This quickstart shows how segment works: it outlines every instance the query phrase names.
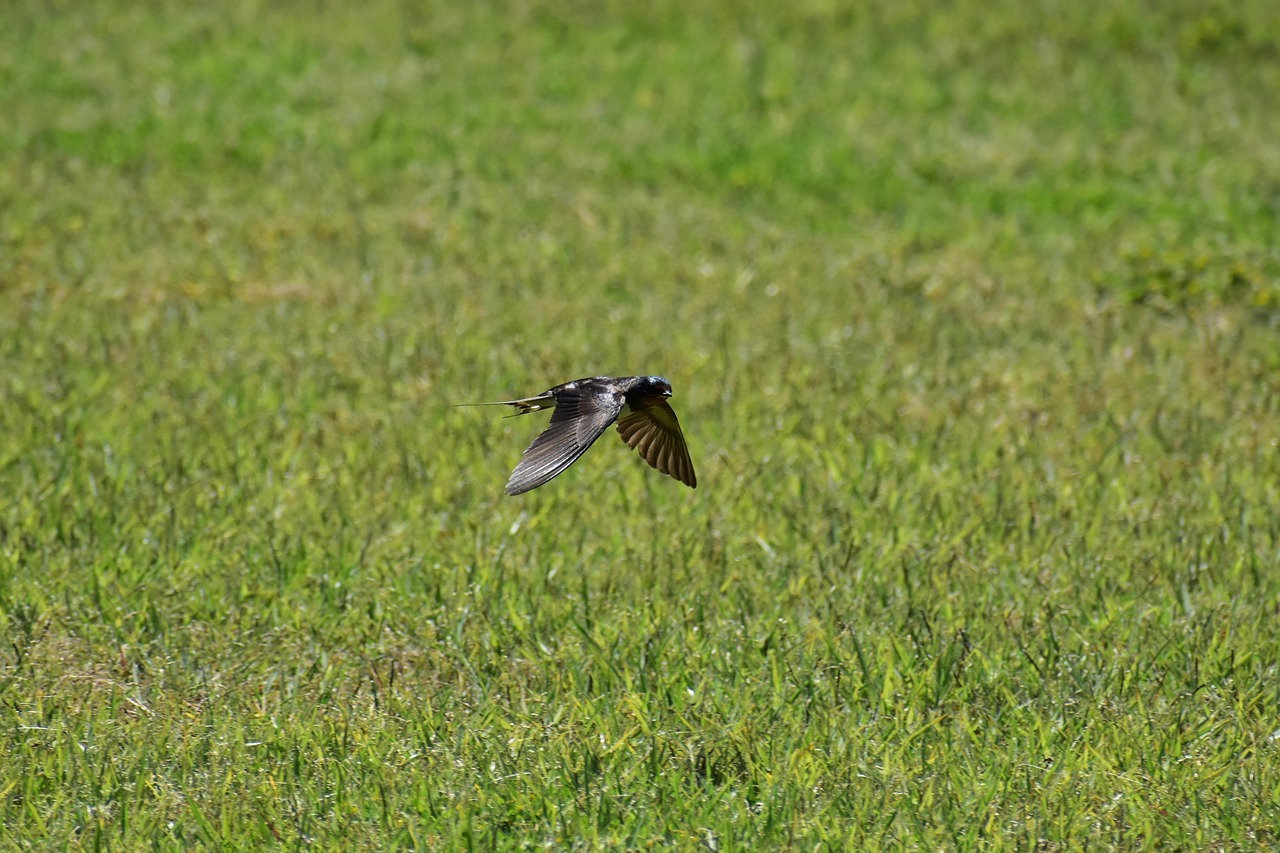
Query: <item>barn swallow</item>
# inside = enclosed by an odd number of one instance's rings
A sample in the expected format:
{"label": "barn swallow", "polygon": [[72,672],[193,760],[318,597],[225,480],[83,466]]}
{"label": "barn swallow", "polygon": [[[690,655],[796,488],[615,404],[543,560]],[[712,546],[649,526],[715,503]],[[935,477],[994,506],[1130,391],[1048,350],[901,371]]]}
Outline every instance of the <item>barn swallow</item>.
{"label": "barn swallow", "polygon": [[[633,376],[629,377],[593,377],[574,380],[556,386],[537,396],[480,405],[508,405],[518,409],[517,415],[535,412],[554,406],[550,424],[525,451],[504,489],[507,495],[522,494],[545,484],[568,468],[616,421],[621,438],[639,453],[649,465],[691,487],[696,489],[696,476],[676,415],[667,402],[672,393],[671,385],[665,378],[657,376]],[[627,413],[619,419],[625,406]]]}

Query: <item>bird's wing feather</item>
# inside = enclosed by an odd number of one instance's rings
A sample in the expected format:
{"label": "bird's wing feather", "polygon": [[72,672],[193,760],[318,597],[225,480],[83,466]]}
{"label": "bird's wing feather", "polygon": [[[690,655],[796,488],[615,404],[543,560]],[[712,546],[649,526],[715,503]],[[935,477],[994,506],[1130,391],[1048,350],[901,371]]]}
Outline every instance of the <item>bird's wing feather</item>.
{"label": "bird's wing feather", "polygon": [[556,394],[556,405],[548,428],[538,436],[525,452],[509,479],[505,490],[508,495],[517,495],[541,486],[562,472],[581,456],[618,416],[624,403],[623,395],[584,388],[563,390]]}
{"label": "bird's wing feather", "polygon": [[632,403],[630,413],[618,420],[617,428],[623,440],[632,448],[636,449],[649,465],[691,487],[696,489],[696,477],[691,459],[675,413],[665,400],[659,399],[649,403]]}

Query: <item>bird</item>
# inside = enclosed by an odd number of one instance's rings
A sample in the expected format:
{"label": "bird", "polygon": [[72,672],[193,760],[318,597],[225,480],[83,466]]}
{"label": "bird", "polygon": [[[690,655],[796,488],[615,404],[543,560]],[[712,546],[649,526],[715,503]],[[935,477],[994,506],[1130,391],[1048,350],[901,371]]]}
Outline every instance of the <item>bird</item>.
{"label": "bird", "polygon": [[588,377],[559,384],[536,396],[474,405],[507,405],[518,409],[517,415],[527,414],[554,407],[549,426],[527,448],[506,484],[505,493],[512,496],[528,492],[545,484],[568,468],[616,421],[621,438],[630,447],[636,449],[650,466],[692,488],[696,488],[696,475],[677,417],[667,401],[672,394],[671,384],[663,376]]}

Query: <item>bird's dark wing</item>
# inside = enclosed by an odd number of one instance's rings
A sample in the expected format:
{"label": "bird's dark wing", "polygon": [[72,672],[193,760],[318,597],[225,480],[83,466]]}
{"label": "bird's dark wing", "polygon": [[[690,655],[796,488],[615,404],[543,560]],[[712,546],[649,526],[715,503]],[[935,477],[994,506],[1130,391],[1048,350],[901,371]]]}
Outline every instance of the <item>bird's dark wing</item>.
{"label": "bird's dark wing", "polygon": [[648,464],[663,473],[669,475],[692,488],[696,488],[696,477],[690,456],[675,413],[665,400],[659,399],[653,402],[631,404],[632,411],[618,421],[617,428],[623,440],[632,448],[636,449]]}
{"label": "bird's dark wing", "polygon": [[538,436],[525,452],[506,485],[506,495],[517,495],[541,486],[562,472],[581,456],[618,416],[624,403],[622,394],[584,386],[558,391],[555,396],[556,405],[548,428]]}

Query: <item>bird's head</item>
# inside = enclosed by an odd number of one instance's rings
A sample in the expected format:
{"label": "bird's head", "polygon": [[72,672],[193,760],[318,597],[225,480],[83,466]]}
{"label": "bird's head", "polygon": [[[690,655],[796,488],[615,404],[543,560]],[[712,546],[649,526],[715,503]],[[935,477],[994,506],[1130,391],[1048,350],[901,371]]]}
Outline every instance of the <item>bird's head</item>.
{"label": "bird's head", "polygon": [[637,389],[643,396],[651,396],[670,397],[672,394],[672,388],[668,380],[660,376],[645,376]]}

